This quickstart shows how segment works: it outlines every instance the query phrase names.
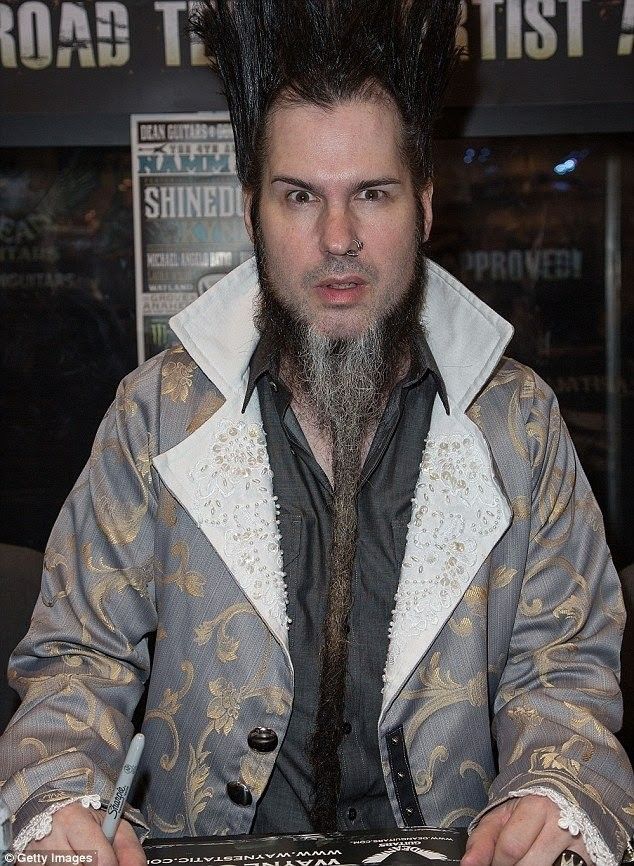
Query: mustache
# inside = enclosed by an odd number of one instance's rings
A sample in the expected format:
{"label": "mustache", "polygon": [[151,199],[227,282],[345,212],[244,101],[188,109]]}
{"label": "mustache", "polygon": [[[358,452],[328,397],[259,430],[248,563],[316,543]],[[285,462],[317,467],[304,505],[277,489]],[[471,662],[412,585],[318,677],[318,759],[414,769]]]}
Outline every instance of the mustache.
{"label": "mustache", "polygon": [[378,282],[379,275],[376,269],[370,265],[359,261],[359,257],[342,257],[340,258],[334,258],[329,262],[325,262],[307,273],[302,280],[303,286],[307,288],[329,277],[338,277],[345,276],[349,274],[356,274],[365,278],[370,282]]}

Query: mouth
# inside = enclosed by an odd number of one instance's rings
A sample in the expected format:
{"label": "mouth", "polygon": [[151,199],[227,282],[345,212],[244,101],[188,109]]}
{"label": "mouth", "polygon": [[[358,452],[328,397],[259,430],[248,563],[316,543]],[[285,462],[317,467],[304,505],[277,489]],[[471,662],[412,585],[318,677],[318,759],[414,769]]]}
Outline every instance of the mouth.
{"label": "mouth", "polygon": [[333,305],[349,305],[358,301],[367,287],[367,283],[365,279],[357,275],[347,275],[343,277],[337,277],[327,278],[318,283],[315,287],[320,297],[327,303]]}

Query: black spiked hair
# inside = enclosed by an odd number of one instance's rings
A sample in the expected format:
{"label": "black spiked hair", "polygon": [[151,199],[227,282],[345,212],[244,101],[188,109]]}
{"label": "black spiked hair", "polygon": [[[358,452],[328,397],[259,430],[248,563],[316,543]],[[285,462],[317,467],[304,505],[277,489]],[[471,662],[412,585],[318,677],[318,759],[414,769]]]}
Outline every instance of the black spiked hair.
{"label": "black spiked hair", "polygon": [[459,53],[454,44],[460,0],[199,0],[190,18],[190,28],[201,39],[212,68],[222,79],[234,130],[238,177],[247,188],[258,189],[267,114],[277,100],[304,101],[327,108],[348,99],[389,95],[400,112],[404,128],[403,147],[416,186],[420,188],[432,175],[431,142],[432,130],[450,72]]}

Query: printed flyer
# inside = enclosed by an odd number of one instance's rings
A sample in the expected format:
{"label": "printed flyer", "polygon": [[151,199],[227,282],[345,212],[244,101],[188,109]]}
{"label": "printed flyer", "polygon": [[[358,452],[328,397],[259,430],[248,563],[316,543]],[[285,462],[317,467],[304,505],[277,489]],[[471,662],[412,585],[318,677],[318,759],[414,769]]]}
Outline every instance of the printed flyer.
{"label": "printed flyer", "polygon": [[236,174],[233,133],[227,112],[201,114],[132,115],[131,126],[137,314],[137,339],[139,363],[163,350],[176,340],[168,325],[169,319],[252,254],[252,248],[243,221],[242,189]]}

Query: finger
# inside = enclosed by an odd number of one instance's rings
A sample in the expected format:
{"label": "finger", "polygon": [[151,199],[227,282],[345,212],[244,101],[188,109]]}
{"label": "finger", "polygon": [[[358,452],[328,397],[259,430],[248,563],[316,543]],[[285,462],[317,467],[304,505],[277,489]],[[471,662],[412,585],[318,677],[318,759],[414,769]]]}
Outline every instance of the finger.
{"label": "finger", "polygon": [[518,862],[517,866],[551,866],[564,851],[573,851],[583,857],[587,864],[591,866],[591,861],[582,841],[572,839],[568,833],[564,831],[553,832],[551,828],[545,828],[543,832],[539,835],[525,856]]}
{"label": "finger", "polygon": [[146,866],[147,860],[141,844],[138,839],[131,825],[126,821],[122,821],[117,831],[113,845],[114,850],[119,866]]}
{"label": "finger", "polygon": [[[546,824],[546,817],[543,811],[532,808],[532,804],[528,800],[520,801],[509,819],[501,830],[496,843],[491,866],[517,866],[534,847]],[[551,866],[554,858],[547,862],[546,866]]]}
{"label": "finger", "polygon": [[496,841],[502,828],[508,819],[509,811],[505,804],[488,813],[483,817],[469,838],[466,846],[466,850],[461,860],[461,866],[491,866]]}
{"label": "finger", "polygon": [[103,834],[99,817],[89,821],[83,821],[73,826],[68,832],[68,838],[74,851],[78,853],[85,852],[94,852],[96,856],[96,862],[101,866],[117,866],[117,859],[113,847]]}

